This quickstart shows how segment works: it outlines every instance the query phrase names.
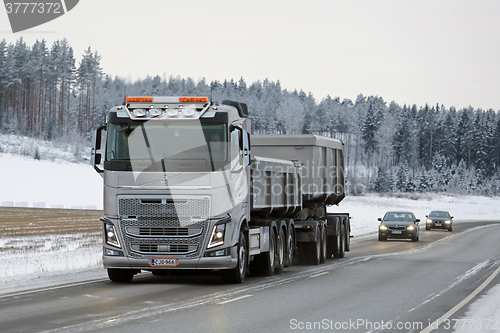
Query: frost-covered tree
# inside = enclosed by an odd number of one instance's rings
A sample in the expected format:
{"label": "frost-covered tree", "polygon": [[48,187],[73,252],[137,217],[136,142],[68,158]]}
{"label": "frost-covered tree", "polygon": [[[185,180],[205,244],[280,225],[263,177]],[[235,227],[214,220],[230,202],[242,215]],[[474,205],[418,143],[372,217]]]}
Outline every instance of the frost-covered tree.
{"label": "frost-covered tree", "polygon": [[296,97],[290,96],[286,96],[278,107],[276,111],[276,116],[279,123],[283,126],[283,130],[284,134],[298,134],[302,133],[302,128],[304,123],[305,113],[304,108],[300,102]]}

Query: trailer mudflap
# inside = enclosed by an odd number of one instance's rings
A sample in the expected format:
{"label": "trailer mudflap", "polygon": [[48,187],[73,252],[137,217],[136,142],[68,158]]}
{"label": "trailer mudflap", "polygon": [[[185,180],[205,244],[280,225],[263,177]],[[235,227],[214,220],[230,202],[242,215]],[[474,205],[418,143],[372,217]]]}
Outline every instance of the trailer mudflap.
{"label": "trailer mudflap", "polygon": [[304,221],[295,221],[296,241],[299,242],[315,242],[316,228],[318,228],[318,221],[312,220],[306,220]]}

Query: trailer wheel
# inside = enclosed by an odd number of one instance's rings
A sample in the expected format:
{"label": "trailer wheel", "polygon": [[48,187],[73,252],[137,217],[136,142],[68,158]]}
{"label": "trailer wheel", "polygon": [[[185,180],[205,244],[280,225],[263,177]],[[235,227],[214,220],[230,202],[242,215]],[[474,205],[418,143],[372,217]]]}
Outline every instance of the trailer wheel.
{"label": "trailer wheel", "polygon": [[292,225],[289,225],[286,242],[286,254],[284,264],[285,267],[288,267],[292,265],[294,258],[295,244],[295,240],[294,231]]}
{"label": "trailer wheel", "polygon": [[334,255],[336,247],[337,246],[336,243],[335,238],[336,240],[337,236],[328,236],[327,239],[327,258],[332,258]]}
{"label": "trailer wheel", "polygon": [[346,233],[345,250],[346,252],[350,251],[350,220],[348,216],[345,216],[346,220]]}
{"label": "trailer wheel", "polygon": [[118,282],[122,283],[127,282],[131,282],[135,274],[135,271],[131,269],[118,269],[108,268],[107,271],[109,279],[114,282]]}
{"label": "trailer wheel", "polygon": [[315,229],[316,229],[315,234],[315,242],[306,243],[307,245],[307,255],[309,259],[313,265],[319,265],[321,260],[321,250],[322,244],[321,240],[320,225],[318,224]]}
{"label": "trailer wheel", "polygon": [[335,239],[336,244],[334,256],[336,258],[344,258],[345,256],[345,239],[346,233],[345,226],[342,222],[341,224],[340,233]]}
{"label": "trailer wheel", "polygon": [[326,227],[324,224],[321,228],[321,248],[320,263],[324,263],[326,262],[327,254],[327,234]]}
{"label": "trailer wheel", "polygon": [[279,232],[276,244],[276,256],[275,273],[282,273],[284,269],[285,251],[286,244],[285,235],[283,228],[279,228]]}
{"label": "trailer wheel", "polygon": [[248,259],[247,244],[246,238],[244,232],[240,230],[239,240],[237,248],[238,260],[237,264],[235,268],[221,271],[221,278],[224,283],[229,283],[236,284],[244,282],[246,273]]}

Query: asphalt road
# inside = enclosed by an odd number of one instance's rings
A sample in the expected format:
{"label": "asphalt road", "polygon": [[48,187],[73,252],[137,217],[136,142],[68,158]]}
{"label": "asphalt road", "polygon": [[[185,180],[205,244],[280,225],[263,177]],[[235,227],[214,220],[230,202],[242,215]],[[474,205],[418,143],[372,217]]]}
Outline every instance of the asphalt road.
{"label": "asphalt road", "polygon": [[[453,232],[437,230],[429,231],[421,230],[420,241],[415,243],[405,240],[378,241],[375,235],[352,241],[351,250],[344,259],[329,259],[326,264],[317,266],[300,265],[287,268],[283,274],[270,277],[249,277],[242,285],[223,285],[216,275],[156,276],[146,273],[135,277],[131,284],[115,284],[105,280],[92,281],[55,288],[46,288],[16,295],[0,295],[0,332],[77,332],[88,331],[111,332],[284,332],[304,331],[359,332],[421,332],[437,319],[445,314],[444,321],[435,332],[451,332],[456,319],[463,317],[469,303],[457,307],[453,313],[447,313],[470,295],[500,267],[500,222],[464,222],[455,224]],[[500,273],[476,296],[480,296],[500,281]]]}

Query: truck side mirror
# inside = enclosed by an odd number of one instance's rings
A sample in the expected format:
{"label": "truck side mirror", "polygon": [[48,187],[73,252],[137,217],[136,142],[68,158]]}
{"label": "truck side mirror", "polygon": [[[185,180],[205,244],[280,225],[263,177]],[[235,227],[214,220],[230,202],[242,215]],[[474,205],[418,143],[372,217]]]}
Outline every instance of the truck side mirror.
{"label": "truck side mirror", "polygon": [[91,164],[98,173],[102,175],[104,172],[104,170],[101,164],[102,162],[102,148],[104,148],[103,142],[102,142],[105,137],[104,135],[103,137],[103,133],[106,129],[106,125],[98,127],[94,133],[93,140],[93,144],[91,152]]}
{"label": "truck side mirror", "polygon": [[237,126],[231,125],[230,130],[233,131],[238,131],[238,141],[240,152],[240,160],[243,165],[244,169],[245,168],[250,164],[250,136],[248,132],[247,132],[242,128]]}

